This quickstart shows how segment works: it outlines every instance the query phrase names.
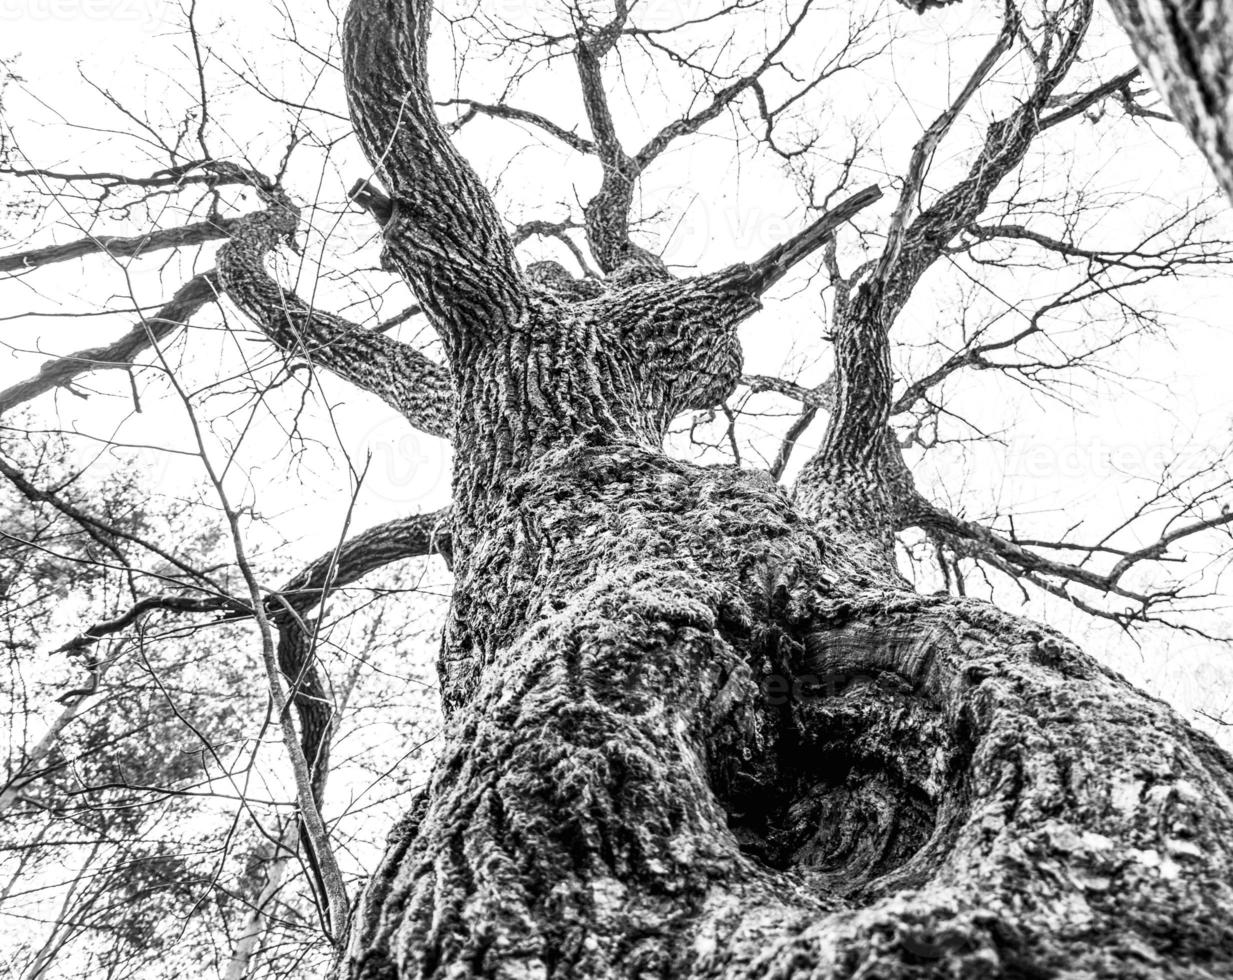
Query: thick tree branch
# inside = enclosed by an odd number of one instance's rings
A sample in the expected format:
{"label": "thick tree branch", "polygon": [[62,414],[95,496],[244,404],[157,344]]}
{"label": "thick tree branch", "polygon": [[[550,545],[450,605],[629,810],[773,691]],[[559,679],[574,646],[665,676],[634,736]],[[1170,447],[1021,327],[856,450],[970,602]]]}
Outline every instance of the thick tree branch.
{"label": "thick tree branch", "polygon": [[453,145],[438,119],[428,87],[426,57],[432,5],[428,0],[351,0],[343,28],[344,75],[351,115],[364,150],[392,199],[392,214],[384,227],[385,261],[403,274],[441,336],[450,358],[458,358],[472,339],[501,332],[518,321],[525,307],[526,290],[510,239],[484,186]]}
{"label": "thick tree branch", "polygon": [[858,285],[846,316],[833,329],[836,387],[835,404],[821,449],[804,466],[795,488],[802,510],[883,570],[893,569],[895,495],[890,457],[899,455],[888,427],[893,385],[888,332],[881,315],[883,293],[880,281],[871,276]]}
{"label": "thick tree branch", "polygon": [[453,390],[447,370],[414,349],[376,331],[370,331],[333,314],[316,309],[277,282],[265,269],[265,256],[296,229],[299,211],[284,200],[271,200],[269,210],[245,220],[218,253],[218,275],[226,295],[260,326],[263,332],[285,352],[321,366],[386,401],[420,431],[448,438],[452,426]]}
{"label": "thick tree branch", "polygon": [[826,213],[807,228],[789,240],[771,249],[761,258],[750,264],[750,285],[760,294],[780,279],[793,267],[809,255],[826,245],[836,229],[882,197],[882,191],[877,185],[871,185],[852,195]]}
{"label": "thick tree branch", "polygon": [[601,58],[612,42],[605,39],[589,39],[580,35],[575,48],[575,60],[582,89],[584,105],[602,170],[601,189],[585,204],[584,213],[588,245],[602,271],[609,274],[628,261],[645,260],[650,257],[630,241],[629,215],[640,170],[635,160],[626,153],[617,136],[602,75]]}
{"label": "thick tree branch", "polygon": [[[983,146],[970,166],[967,175],[909,221],[910,202],[918,200],[923,192],[923,164],[909,176],[903,191],[897,223],[892,222],[892,233],[878,263],[876,277],[885,285],[882,316],[888,329],[925,271],[943,254],[948,243],[981,214],[1002,179],[1021,164],[1040,129],[1042,111],[1076,59],[1092,15],[1092,0],[1074,0],[1049,22],[1049,48],[1055,52],[1051,61],[1039,64],[1036,80],[1017,108],[1008,116],[992,123],[987,129]],[[989,57],[1002,50],[1002,36]],[[1007,24],[1013,23],[1017,14],[1008,14]]]}
{"label": "thick tree branch", "polygon": [[318,603],[328,591],[349,585],[373,570],[396,561],[438,553],[449,561],[452,554],[452,540],[449,510],[441,510],[428,513],[400,518],[378,526],[350,538],[337,549],[324,554],[288,581],[277,593],[287,608],[301,614]]}
{"label": "thick tree branch", "polygon": [[93,236],[61,244],[8,255],[0,257],[0,272],[19,272],[100,252],[112,258],[139,257],[159,250],[197,245],[228,237],[243,218],[232,218],[199,222],[175,228],[159,229],[137,236]]}
{"label": "thick tree branch", "polygon": [[[0,392],[0,415],[48,390],[70,385],[75,378],[93,370],[131,367],[136,356],[171,333],[224,291],[283,351],[322,366],[384,399],[420,430],[443,438],[450,435],[453,398],[452,385],[445,368],[381,333],[420,311],[416,306],[370,332],[338,316],[312,308],[292,292],[283,289],[264,269],[264,256],[282,240],[293,239],[299,214],[281,191],[259,173],[226,162],[212,161],[199,166],[209,173],[192,175],[201,182],[249,184],[268,206],[248,215],[121,239],[94,238],[8,258],[27,268],[96,251],[137,256],[150,248],[178,247],[221,236],[231,240],[219,250],[219,270],[199,274],[181,287],[164,307],[112,344],[80,351],[46,363],[37,375]],[[377,213],[390,206],[387,198],[362,180],[352,191],[353,199]],[[552,231],[546,224],[520,232],[524,236]]]}
{"label": "thick tree branch", "polygon": [[1129,83],[1141,74],[1140,69],[1136,67],[1120,74],[1085,93],[1078,93],[1063,99],[1063,106],[1055,111],[1041,118],[1039,127],[1043,131],[1078,115],[1105,99],[1116,96],[1126,90]]}
{"label": "thick tree branch", "polygon": [[[243,217],[226,219],[211,215],[211,219],[173,228],[155,229],[138,236],[89,235],[71,242],[21,252],[0,257],[0,272],[19,272],[96,253],[103,253],[113,258],[136,257],[165,249],[197,245],[227,237]],[[259,190],[271,188],[272,182],[251,168],[226,161],[202,159],[170,167],[145,177],[136,177],[114,172],[64,172],[47,169],[0,169],[0,173],[34,179],[44,185],[51,183],[71,184],[88,183],[101,188],[101,201],[119,189],[132,188],[174,193],[184,187],[203,186],[211,189],[227,186],[250,186]]]}
{"label": "thick tree branch", "polygon": [[646,360],[648,374],[659,379],[652,400],[658,403],[658,424],[663,429],[677,413],[691,409],[710,408],[726,399],[740,379],[741,352],[734,329],[760,307],[761,296],[796,264],[827,243],[834,230],[881,196],[875,185],[850,196],[796,236],[750,263],[741,263],[710,274],[682,279],[649,273],[645,282],[627,284],[594,300],[585,307],[588,318],[605,325]]}
{"label": "thick tree branch", "polygon": [[808,407],[819,407],[829,411],[833,407],[834,385],[833,376],[817,388],[809,388],[779,377],[763,375],[743,375],[741,381],[754,393],[773,392],[795,400]]}
{"label": "thick tree branch", "polygon": [[780,480],[794,450],[798,440],[813,422],[820,410],[820,406],[816,404],[808,404],[793,422],[784,437],[769,470],[771,476],[776,482]]}
{"label": "thick tree branch", "polygon": [[391,521],[350,538],[309,565],[265,601],[271,621],[279,631],[278,657],[280,669],[290,682],[293,702],[299,714],[302,746],[313,772],[314,794],[320,799],[328,771],[329,743],[334,723],[333,706],[320,675],[316,653],[318,621],[306,618],[307,611],[324,602],[332,591],[347,586],[381,567],[410,558],[441,554],[450,562],[451,540],[448,509]]}
{"label": "thick tree branch", "polygon": [[[127,367],[140,352],[178,327],[222,290],[284,351],[318,364],[382,398],[423,432],[447,438],[451,430],[453,390],[446,369],[404,344],[310,306],[292,292],[283,289],[265,270],[264,257],[282,240],[293,240],[300,214],[283,192],[263,175],[223,160],[192,165],[203,173],[160,175],[146,180],[164,183],[247,184],[255,189],[267,208],[235,219],[162,231],[127,239],[87,239],[65,247],[51,261],[85,254],[87,242],[114,255],[114,244],[134,255],[156,243],[158,248],[192,244],[206,227],[220,230],[217,236],[231,239],[218,252],[218,272],[204,273],[187,282],[155,317],[148,318],[114,344],[68,356],[45,365],[39,375],[0,393],[0,414],[52,388],[69,384],[77,375],[102,367]],[[142,184],[142,180],[90,173],[79,179],[113,179]],[[379,194],[363,182],[352,191],[355,197],[370,189],[375,203]],[[14,258],[28,263],[31,252]]]}
{"label": "thick tree branch", "polygon": [[893,378],[889,349],[889,330],[921,275],[943,253],[947,243],[983,211],[999,181],[1021,163],[1039,129],[1039,112],[1072,65],[1091,17],[1091,0],[1074,0],[1046,25],[1049,41],[1041,50],[1054,52],[1052,58],[1037,58],[1035,82],[1016,111],[989,126],[983,146],[965,177],[914,218],[930,157],[976,89],[985,81],[1019,29],[1018,10],[1008,5],[999,37],[948,109],[935,120],[916,145],[885,246],[871,273],[852,285],[845,313],[833,331],[838,389],[835,408],[821,449],[804,467],[796,490],[804,510],[884,570],[893,570],[896,499],[911,480],[888,426],[893,404]]}
{"label": "thick tree branch", "polygon": [[1000,59],[1011,47],[1021,22],[1020,14],[1013,4],[1007,3],[1004,10],[1002,29],[994,43],[952,102],[930,125],[914,146],[898,203],[892,215],[886,243],[879,259],[876,274],[884,281],[898,258],[909,223],[919,207],[928,167],[938,147],[964,108],[993,71]]}

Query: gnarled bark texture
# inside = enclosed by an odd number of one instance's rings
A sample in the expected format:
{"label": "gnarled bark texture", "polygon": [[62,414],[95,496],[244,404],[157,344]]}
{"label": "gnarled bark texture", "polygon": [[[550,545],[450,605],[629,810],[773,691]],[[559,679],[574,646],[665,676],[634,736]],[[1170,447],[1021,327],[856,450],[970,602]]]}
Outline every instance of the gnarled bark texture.
{"label": "gnarled bark texture", "polygon": [[[577,60],[604,180],[586,210],[588,243],[606,277],[577,281],[549,262],[522,269],[488,195],[437,121],[426,80],[429,1],[351,0],[344,32],[345,76],[357,133],[390,199],[381,208],[385,264],[412,285],[448,356],[444,367],[311,308],[275,284],[261,260],[296,224],[292,207],[271,194],[269,216],[236,232],[218,264],[223,287],[275,341],[378,393],[424,431],[449,430],[456,458],[449,541],[457,583],[440,666],[450,737],[430,784],[398,827],[355,912],[340,972],[357,980],[497,978],[1218,977],[1233,975],[1233,762],[1211,742],[1051,631],[971,600],[913,594],[893,569],[892,532],[929,516],[887,430],[892,401],[886,335],[915,283],[1023,158],[1034,135],[1063,116],[1040,114],[1075,59],[1092,10],[1090,0],[1074,0],[1049,23],[1056,35],[1027,99],[991,128],[969,175],[927,209],[913,211],[916,189],[906,187],[882,258],[841,294],[835,413],[824,445],[791,497],[764,474],[673,461],[660,444],[674,415],[721,402],[741,376],[736,326],[758,308],[762,292],[878,193],[860,193],[760,260],[681,280],[628,240],[629,185],[653,154],[622,151],[600,88],[601,61],[622,20],[578,40]],[[917,144],[912,178],[1020,27],[1010,6],[1004,32],[963,93]]]}
{"label": "gnarled bark texture", "polygon": [[353,977],[1221,977],[1233,970],[1233,779],[1228,758],[1206,738],[1054,634],[978,602],[915,594],[860,576],[776,489],[745,473],[688,466],[636,445],[587,444],[581,440],[541,456],[496,503],[490,531],[473,539],[459,591],[471,647],[446,670],[453,734],[429,789],[399,827],[357,913],[347,969]]}

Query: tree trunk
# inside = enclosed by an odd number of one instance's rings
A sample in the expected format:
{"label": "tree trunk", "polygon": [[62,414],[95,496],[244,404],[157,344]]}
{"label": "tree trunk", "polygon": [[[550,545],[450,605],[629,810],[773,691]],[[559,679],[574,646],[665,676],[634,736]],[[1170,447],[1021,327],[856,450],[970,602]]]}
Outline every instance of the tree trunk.
{"label": "tree trunk", "polygon": [[1197,144],[1226,195],[1233,201],[1233,101],[1230,97],[1233,74],[1233,7],[1228,0],[1109,0],[1115,14],[1126,31],[1144,69],[1177,118]]}
{"label": "tree trunk", "polygon": [[283,822],[279,836],[264,848],[259,868],[265,879],[253,897],[249,913],[224,972],[224,980],[241,980],[252,975],[255,958],[269,926],[269,914],[283,886],[283,879],[297,852],[299,843],[298,821],[290,819]]}
{"label": "tree trunk", "polygon": [[[792,500],[765,474],[674,461],[659,448],[674,416],[724,403],[741,375],[739,324],[759,308],[761,294],[879,193],[875,187],[855,195],[758,260],[679,280],[627,241],[621,194],[599,195],[586,210],[587,236],[605,278],[578,283],[551,262],[522,268],[488,192],[441,128],[426,80],[431,0],[350,0],[343,31],[343,67],[354,130],[389,198],[380,209],[384,265],[412,287],[448,358],[447,376],[311,307],[270,280],[261,259],[295,228],[296,214],[276,202],[219,252],[223,288],[274,338],[316,338],[342,374],[401,407],[411,425],[438,427],[448,405],[455,459],[450,539],[456,584],[439,667],[450,735],[429,785],[397,827],[353,917],[341,973],[356,980],[592,978],[1223,977],[1233,972],[1233,761],[1212,742],[1051,632],[976,601],[911,593],[890,562],[890,530],[910,485],[884,464],[892,391],[886,332],[913,283],[956,233],[945,212],[974,217],[1041,128],[1040,111],[1077,56],[1092,4],[1079,0],[1054,17],[1049,56],[1023,106],[991,126],[971,175],[909,223],[910,187],[895,214],[888,250],[857,284],[836,341],[837,404],[823,445]],[[612,45],[624,21],[579,40],[580,76],[607,186],[628,177],[595,61]]]}
{"label": "tree trunk", "polygon": [[575,977],[1222,977],[1233,971],[1233,763],[1214,743],[1049,630],[972,600],[918,595],[863,569],[801,518],[786,496],[758,474],[692,466],[634,444],[577,442],[542,456],[492,500],[459,563],[455,616],[442,670],[452,734],[430,786],[394,832],[355,918],[344,974],[354,978]]}
{"label": "tree trunk", "polygon": [[96,691],[106,671],[108,664],[103,663],[93,670],[87,687],[75,689],[65,693],[59,700],[63,706],[36,743],[27,750],[18,768],[0,789],[0,816],[4,813],[20,798],[22,791],[45,773],[41,764],[54,750],[64,729],[78,716]]}

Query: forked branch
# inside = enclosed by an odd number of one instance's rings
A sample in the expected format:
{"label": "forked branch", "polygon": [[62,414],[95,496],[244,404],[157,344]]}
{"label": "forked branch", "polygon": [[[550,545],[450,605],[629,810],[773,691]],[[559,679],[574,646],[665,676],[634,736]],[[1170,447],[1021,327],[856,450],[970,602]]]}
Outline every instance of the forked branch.
{"label": "forked branch", "polygon": [[[1149,591],[1128,587],[1124,582],[1130,572],[1145,564],[1165,560],[1171,546],[1201,534],[1233,525],[1233,515],[1226,506],[1221,512],[1192,520],[1172,522],[1156,540],[1132,549],[1117,549],[1106,542],[1089,547],[1063,542],[1022,542],[977,522],[955,516],[951,512],[917,495],[902,516],[903,527],[916,526],[928,532],[935,542],[949,549],[954,555],[986,564],[1015,579],[1026,582],[1096,617],[1111,620],[1123,626],[1160,620],[1156,608],[1183,597],[1178,587]],[[1102,572],[1082,564],[1058,560],[1043,553],[1051,549],[1114,557],[1111,567]],[[1125,600],[1130,608],[1113,609],[1073,592],[1073,586],[1080,586],[1106,598],[1110,596]]]}

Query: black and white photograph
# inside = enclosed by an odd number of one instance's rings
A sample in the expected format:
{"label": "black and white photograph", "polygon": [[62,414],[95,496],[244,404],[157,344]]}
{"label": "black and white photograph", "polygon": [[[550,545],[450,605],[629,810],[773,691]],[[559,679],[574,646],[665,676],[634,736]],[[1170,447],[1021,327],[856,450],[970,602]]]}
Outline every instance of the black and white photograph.
{"label": "black and white photograph", "polygon": [[0,0],[0,980],[1233,980],[1233,0]]}

